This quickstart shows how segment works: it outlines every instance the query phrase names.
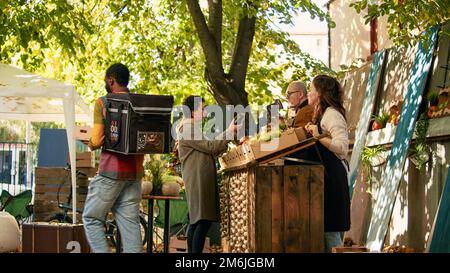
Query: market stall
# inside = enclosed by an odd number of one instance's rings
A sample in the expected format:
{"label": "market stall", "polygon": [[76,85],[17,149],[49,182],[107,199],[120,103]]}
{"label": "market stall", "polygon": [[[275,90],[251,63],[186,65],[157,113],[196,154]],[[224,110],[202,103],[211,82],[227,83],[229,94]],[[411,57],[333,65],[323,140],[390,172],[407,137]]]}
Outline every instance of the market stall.
{"label": "market stall", "polygon": [[[219,159],[222,167],[223,178],[220,191],[221,230],[222,246],[225,252],[240,253],[269,252],[324,252],[324,220],[323,216],[324,204],[323,198],[324,182],[323,166],[316,164],[305,164],[285,165],[285,156],[294,152],[302,150],[314,145],[318,138],[308,138],[302,128],[288,130],[269,141],[250,141],[234,148]],[[276,148],[270,149],[271,142]]]}

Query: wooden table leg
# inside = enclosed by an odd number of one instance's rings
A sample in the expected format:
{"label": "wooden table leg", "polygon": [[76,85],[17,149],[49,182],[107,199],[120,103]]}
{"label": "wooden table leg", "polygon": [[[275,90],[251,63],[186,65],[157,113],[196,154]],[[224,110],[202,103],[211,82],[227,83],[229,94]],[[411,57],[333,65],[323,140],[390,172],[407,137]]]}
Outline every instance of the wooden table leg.
{"label": "wooden table leg", "polygon": [[148,212],[147,231],[147,253],[152,253],[153,251],[153,201],[155,200],[151,199],[148,199]]}
{"label": "wooden table leg", "polygon": [[165,200],[165,208],[164,227],[164,253],[168,253],[169,247],[169,242],[170,224],[170,200]]}

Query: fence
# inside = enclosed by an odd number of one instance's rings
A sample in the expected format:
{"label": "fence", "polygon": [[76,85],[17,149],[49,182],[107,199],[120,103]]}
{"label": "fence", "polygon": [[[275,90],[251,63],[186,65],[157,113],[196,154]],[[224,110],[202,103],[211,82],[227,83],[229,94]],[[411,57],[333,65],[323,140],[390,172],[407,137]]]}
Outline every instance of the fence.
{"label": "fence", "polygon": [[28,143],[8,142],[0,142],[0,190],[7,190],[10,194],[15,195],[25,190],[33,189],[35,176],[34,171],[37,164],[37,160],[36,145]]}

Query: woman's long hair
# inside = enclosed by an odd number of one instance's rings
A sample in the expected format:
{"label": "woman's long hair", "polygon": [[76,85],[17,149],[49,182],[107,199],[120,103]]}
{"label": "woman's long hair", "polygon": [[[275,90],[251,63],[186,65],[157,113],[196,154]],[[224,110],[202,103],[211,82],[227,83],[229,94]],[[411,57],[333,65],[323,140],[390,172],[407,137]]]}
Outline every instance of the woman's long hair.
{"label": "woman's long hair", "polygon": [[346,119],[345,110],[343,106],[343,89],[341,85],[335,78],[325,75],[318,75],[313,79],[312,83],[317,91],[320,95],[320,103],[314,108],[313,122],[316,123],[321,119],[325,111],[329,106],[334,108],[343,115],[344,119]]}

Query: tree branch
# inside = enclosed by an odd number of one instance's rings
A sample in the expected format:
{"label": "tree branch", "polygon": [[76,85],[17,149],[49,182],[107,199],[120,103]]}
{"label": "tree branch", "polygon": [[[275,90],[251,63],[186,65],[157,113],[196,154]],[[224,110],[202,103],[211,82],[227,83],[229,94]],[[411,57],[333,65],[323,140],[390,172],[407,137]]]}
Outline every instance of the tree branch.
{"label": "tree branch", "polygon": [[208,20],[208,24],[209,30],[212,35],[213,36],[216,43],[217,52],[219,53],[220,57],[222,57],[221,40],[222,42],[222,0],[208,0],[209,16]]}
{"label": "tree branch", "polygon": [[220,54],[216,46],[216,42],[207,25],[204,15],[199,6],[198,0],[187,0],[188,9],[193,19],[196,30],[199,37],[202,48],[205,55],[206,63],[207,68],[212,77],[217,78],[224,78],[224,73]]}
{"label": "tree branch", "polygon": [[251,54],[252,44],[255,32],[256,17],[249,18],[245,16],[240,20],[238,32],[232,59],[229,75],[232,81],[232,85],[236,86],[240,89],[245,89],[245,80],[247,72],[250,55]]}

